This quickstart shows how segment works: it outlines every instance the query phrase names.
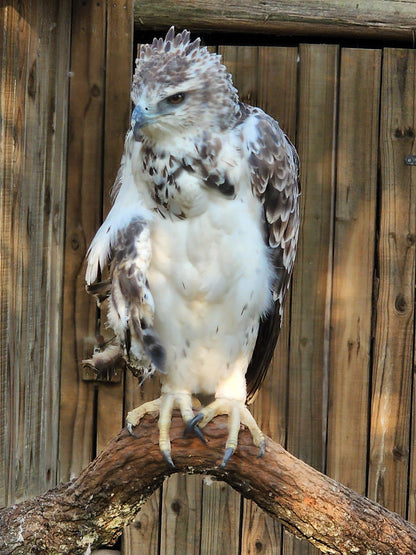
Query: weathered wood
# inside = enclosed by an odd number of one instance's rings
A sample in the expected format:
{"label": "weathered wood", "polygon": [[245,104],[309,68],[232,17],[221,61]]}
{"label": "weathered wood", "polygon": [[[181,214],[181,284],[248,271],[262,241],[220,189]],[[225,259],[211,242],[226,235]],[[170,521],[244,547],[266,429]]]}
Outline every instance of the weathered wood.
{"label": "weathered wood", "polygon": [[105,74],[105,35],[106,9],[105,2],[86,2],[74,0],[72,26],[68,161],[66,212],[64,294],[62,345],[60,435],[60,464],[61,480],[78,474],[91,458],[93,451],[94,383],[82,381],[81,361],[90,354],[85,348],[85,339],[96,336],[96,303],[85,293],[85,257],[88,246],[101,222],[102,170],[102,153]]}
{"label": "weathered wood", "polygon": [[165,482],[163,486],[161,533],[160,552],[167,555],[183,554],[184,555],[192,554],[199,555],[200,551],[201,525],[201,502],[202,486],[200,476],[192,476],[178,473],[168,478]]}
{"label": "weathered wood", "polygon": [[201,531],[201,554],[206,555],[220,555],[226,553],[230,555],[239,554],[241,496],[238,492],[232,490],[231,486],[224,482],[208,480],[204,480]]}
{"label": "weathered wood", "polygon": [[[330,292],[332,230],[335,151],[335,120],[337,96],[338,47],[325,45],[301,45],[299,52],[300,63],[299,102],[297,145],[301,163],[301,225],[297,258],[292,281],[291,342],[290,355],[287,448],[306,462],[321,470],[325,468],[325,439],[328,365],[327,356],[328,320],[328,296]],[[285,534],[284,541],[284,553],[304,554],[316,552],[306,544],[301,545],[296,539]]]}
{"label": "weathered wood", "polygon": [[364,495],[366,491],[366,464],[368,444],[368,400],[369,392],[373,281],[376,211],[379,112],[381,60],[381,50],[342,49],[341,53],[337,161],[336,207],[334,237],[334,263],[331,308],[331,330],[329,376],[330,391],[329,398],[327,464],[326,471],[330,476]]}
{"label": "weathered wood", "polygon": [[[125,527],[122,540],[123,544],[123,555],[135,555],[141,551],[149,555],[159,555],[161,528],[160,516],[161,514],[161,500],[163,493],[164,487],[154,492],[147,500],[136,517],[133,523]],[[146,380],[144,384],[139,387],[137,379],[128,371],[125,378],[125,411],[126,413],[145,402],[155,399],[160,395],[160,385],[157,375],[150,380]]]}
{"label": "weathered wood", "polygon": [[[106,23],[105,94],[104,117],[103,154],[102,219],[106,217],[111,207],[111,199],[110,192],[117,174],[124,146],[124,138],[129,126],[130,112],[130,92],[133,50],[133,11],[132,0],[125,0],[121,2],[107,2]],[[101,450],[108,440],[115,435],[120,428],[123,418],[123,402],[124,380],[113,383],[100,382],[98,386],[97,405],[97,450]],[[111,338],[113,331],[106,328],[106,313],[102,310],[101,317],[101,334],[106,338]]]}
{"label": "weathered wood", "polygon": [[[219,417],[204,429],[209,446],[205,446],[197,439],[183,439],[183,421],[177,413],[172,420],[171,434],[173,449],[172,455],[178,472],[207,473],[226,481],[244,495],[253,499],[275,518],[279,518],[294,531],[316,544],[323,553],[413,555],[416,549],[416,527],[376,503],[357,494],[298,460],[270,439],[263,459],[256,459],[257,450],[248,431],[240,432],[239,447],[225,469],[219,468],[227,433],[226,417]],[[162,482],[165,476],[173,472],[164,462],[158,446],[158,427],[154,418],[147,415],[136,429],[137,439],[124,430],[110,442],[104,451],[73,481],[32,500],[0,511],[0,552],[5,553],[24,554],[33,548],[45,553],[67,552],[83,554],[90,549],[112,540],[120,534],[124,523],[132,520],[144,501]]]}
{"label": "weathered wood", "polygon": [[381,106],[380,152],[381,174],[380,225],[377,257],[379,285],[375,334],[374,361],[371,415],[371,432],[368,495],[402,515],[406,515],[409,454],[409,441],[413,363],[415,279],[416,195],[416,181],[415,168],[404,164],[405,156],[413,152],[416,123],[416,51],[385,49],[384,54]]}
{"label": "weathered wood", "polygon": [[289,381],[288,449],[316,468],[324,469],[323,450],[323,432],[324,428],[323,413],[325,374],[327,370],[325,343],[328,331],[326,318],[328,290],[330,286],[328,279],[331,273],[331,223],[333,210],[335,118],[336,104],[338,47],[322,45],[302,45],[300,49],[300,102],[298,124],[297,146],[302,163],[301,170],[302,193],[301,198],[302,215],[299,245],[292,285],[292,308],[290,368]]}
{"label": "weathered wood", "polygon": [[70,2],[63,2],[60,10],[53,1],[40,3],[11,1],[0,5],[1,46],[0,113],[0,168],[1,175],[0,198],[0,235],[1,245],[0,268],[0,311],[1,345],[0,394],[1,420],[0,443],[0,503],[11,503],[49,488],[56,483],[58,459],[59,383],[60,336],[62,291],[64,210],[65,192],[68,79],[68,61],[65,55],[69,45]]}
{"label": "weathered wood", "polygon": [[[293,140],[296,136],[297,69],[298,48],[294,47],[260,47],[258,53],[257,80],[256,89],[257,105],[278,120],[282,128]],[[266,378],[252,406],[252,412],[262,430],[275,441],[283,445],[286,444],[287,378],[289,359],[289,346],[290,296],[287,297],[283,324],[274,356]],[[281,525],[262,510],[252,501],[244,499],[244,511],[243,516],[241,554],[260,553],[265,555],[278,552],[281,541]]]}
{"label": "weathered wood", "polygon": [[263,33],[283,35],[354,37],[375,38],[379,40],[394,39],[401,39],[413,44],[416,15],[416,2],[412,1],[403,2],[399,0],[364,0],[358,3],[347,0],[334,0],[328,3],[317,0],[265,0],[261,2],[254,0],[243,0],[225,3],[221,0],[212,0],[208,3],[204,0],[162,0],[156,3],[151,0],[135,0],[135,23],[138,28],[149,30],[160,30],[174,24],[179,28],[186,28],[196,31],[227,31],[243,33]]}

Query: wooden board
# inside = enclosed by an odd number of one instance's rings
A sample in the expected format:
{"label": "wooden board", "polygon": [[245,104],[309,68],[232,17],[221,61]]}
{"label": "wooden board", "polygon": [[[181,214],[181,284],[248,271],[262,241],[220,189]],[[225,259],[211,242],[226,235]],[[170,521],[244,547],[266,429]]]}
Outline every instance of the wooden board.
{"label": "wooden board", "polygon": [[81,361],[92,353],[85,349],[85,338],[96,338],[96,303],[85,293],[85,257],[87,249],[101,221],[104,105],[105,93],[105,40],[106,6],[103,2],[86,3],[80,0],[74,0],[72,24],[68,161],[65,246],[64,303],[63,311],[60,432],[60,476],[63,481],[75,475],[90,461],[95,445],[94,426],[94,383],[82,381]]}
{"label": "wooden board", "polygon": [[66,111],[68,92],[67,79],[68,61],[64,55],[69,47],[69,3],[63,3],[61,10],[51,1],[40,3],[10,1],[0,7],[1,61],[0,101],[1,105],[0,148],[1,170],[0,204],[1,350],[0,395],[1,419],[0,448],[0,503],[8,504],[36,494],[56,484],[58,459],[59,375],[63,255],[62,249],[64,218],[67,120]]}
{"label": "wooden board", "polygon": [[330,387],[328,424],[327,473],[347,486],[364,495],[366,490],[366,464],[368,444],[368,394],[370,379],[370,364],[373,282],[376,211],[378,145],[378,131],[381,61],[381,50],[344,49],[341,53],[337,157],[337,170],[333,281],[331,307],[331,331],[329,373],[329,383]]}
{"label": "wooden board", "polygon": [[211,480],[208,476],[204,481],[201,529],[201,544],[200,551],[201,555],[222,555],[226,553],[229,555],[239,554],[241,496],[234,491],[228,484]]}
{"label": "wooden board", "polygon": [[406,40],[410,46],[414,43],[414,22],[416,18],[416,2],[405,2],[398,0],[363,0],[357,4],[346,0],[333,0],[329,3],[318,0],[264,0],[260,3],[256,0],[243,0],[225,3],[221,0],[183,0],[179,3],[175,0],[161,0],[156,3],[151,0],[135,0],[135,23],[141,29],[166,29],[174,23],[178,28],[220,32],[229,31],[243,33],[267,33],[271,35],[288,35],[317,36],[321,41],[324,36],[377,38],[378,40],[395,39]]}
{"label": "wooden board", "polygon": [[406,516],[409,461],[409,442],[413,362],[415,279],[416,180],[415,168],[404,164],[405,156],[413,152],[416,123],[416,51],[385,49],[384,54],[381,105],[380,153],[381,171],[380,224],[377,258],[379,286],[376,317],[373,378],[371,410],[370,453],[368,483],[368,495],[386,507],[402,515]]}
{"label": "wooden board", "polygon": [[[337,103],[338,47],[325,45],[300,45],[299,105],[297,143],[301,164],[301,226],[297,259],[292,284],[292,297],[290,353],[287,447],[290,452],[318,469],[323,470],[325,465],[326,406],[328,361],[327,356],[327,344],[329,328],[328,315],[328,302],[330,291],[334,176],[335,156],[335,119]],[[310,553],[317,552],[305,543],[301,543],[285,533],[283,553]]]}
{"label": "wooden board", "polygon": [[153,494],[146,502],[136,517],[133,523],[125,528],[122,537],[122,555],[128,555],[144,554],[147,555],[159,555],[160,535],[159,511],[161,503],[161,496],[162,490],[156,490]]}
{"label": "wooden board", "polygon": [[[257,82],[257,104],[277,120],[284,131],[294,140],[296,136],[297,70],[298,47],[260,47],[258,53]],[[274,357],[266,378],[252,406],[252,412],[262,430],[273,439],[285,446],[286,440],[287,388],[287,378],[289,358],[290,295],[286,303],[283,325]],[[279,548],[281,540],[281,525],[270,517],[254,503],[244,499],[241,553],[276,553]]]}
{"label": "wooden board", "polygon": [[[133,65],[133,15],[132,0],[121,2],[108,2],[106,18],[106,61],[105,84],[104,137],[102,220],[106,217],[111,207],[111,201],[110,192],[116,177],[124,147],[124,138],[129,127],[131,102],[130,97],[131,78]],[[97,401],[97,453],[118,432],[123,422],[123,405],[124,379],[114,383],[99,383]],[[107,338],[111,338],[113,331],[106,328],[106,314],[102,310],[101,315],[101,334]]]}
{"label": "wooden board", "polygon": [[324,469],[323,449],[323,438],[325,430],[323,406],[326,392],[324,390],[328,363],[326,345],[328,335],[327,304],[330,287],[332,241],[331,232],[333,213],[333,199],[335,152],[335,127],[338,47],[323,45],[302,45],[300,49],[300,102],[298,120],[297,144],[301,162],[301,178],[302,188],[301,203],[302,215],[299,246],[292,287],[292,312],[289,387],[289,414],[287,447],[294,454],[318,469]]}
{"label": "wooden board", "polygon": [[[126,527],[123,534],[122,547],[122,551],[123,555],[135,555],[138,553],[144,553],[147,555],[159,555],[161,528],[160,515],[161,517],[161,501],[163,489],[154,492],[144,505],[136,517],[135,521],[130,526]],[[125,378],[125,413],[146,402],[159,397],[160,393],[160,383],[157,377],[146,381],[140,388],[136,378],[128,371]]]}
{"label": "wooden board", "polygon": [[198,555],[200,551],[201,531],[201,515],[202,479],[200,475],[191,476],[180,474],[175,474],[166,480],[163,487],[163,498],[161,528],[161,543],[160,552],[167,555],[181,554],[182,555]]}

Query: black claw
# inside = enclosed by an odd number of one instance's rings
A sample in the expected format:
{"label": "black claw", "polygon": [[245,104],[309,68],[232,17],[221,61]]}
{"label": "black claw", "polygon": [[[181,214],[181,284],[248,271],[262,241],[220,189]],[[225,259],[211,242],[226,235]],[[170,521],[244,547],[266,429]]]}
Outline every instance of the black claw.
{"label": "black claw", "polygon": [[222,462],[220,466],[222,468],[224,468],[229,460],[233,454],[235,450],[234,448],[230,447],[228,447],[225,451],[225,453]]}
{"label": "black claw", "polygon": [[266,448],[266,440],[263,440],[260,445],[259,447],[259,451],[257,457],[257,458],[261,458],[265,454]]}
{"label": "black claw", "polygon": [[139,436],[134,433],[133,429],[133,425],[131,423],[127,422],[126,425],[127,429],[131,436],[132,436],[137,439],[139,439]]}
{"label": "black claw", "polygon": [[167,450],[162,451],[162,453],[165,462],[173,469],[175,469],[175,466],[171,457],[171,455],[169,451]]}
{"label": "black claw", "polygon": [[[188,421],[183,434],[183,438],[187,437],[188,434],[192,431],[205,443],[206,443],[205,439],[199,427],[198,428],[198,423],[202,420],[204,416],[202,413],[198,413],[193,418]],[[199,435],[197,430],[200,430],[199,431],[201,435]]]}
{"label": "black claw", "polygon": [[199,427],[200,426],[195,426],[193,429],[197,437],[201,440],[204,445],[208,444],[207,443],[202,431]]}

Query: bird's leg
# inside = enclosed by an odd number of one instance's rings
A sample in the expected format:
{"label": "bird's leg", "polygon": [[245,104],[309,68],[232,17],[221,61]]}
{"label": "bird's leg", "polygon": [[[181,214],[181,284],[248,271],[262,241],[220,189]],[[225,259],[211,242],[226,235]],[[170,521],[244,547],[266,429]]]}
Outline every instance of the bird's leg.
{"label": "bird's leg", "polygon": [[[158,423],[159,431],[159,446],[165,460],[174,469],[174,464],[171,457],[171,447],[169,434],[173,410],[179,408],[183,420],[187,424],[194,418],[193,405],[191,394],[183,392],[173,393],[163,393],[158,399],[145,403],[129,412],[127,416],[126,423],[127,428],[131,435],[135,436],[133,428],[138,425],[145,414],[159,412],[159,419]],[[196,433],[201,440],[205,442],[202,432],[199,428]]]}
{"label": "bird's leg", "polygon": [[228,414],[228,435],[225,452],[221,466],[224,467],[236,449],[238,442],[238,435],[241,423],[248,428],[253,438],[253,442],[259,449],[259,457],[263,456],[266,446],[266,442],[265,437],[249,410],[243,401],[239,400],[224,398],[217,398],[213,402],[202,409],[188,424],[185,430],[185,434],[198,428],[202,428],[216,416],[222,414]]}

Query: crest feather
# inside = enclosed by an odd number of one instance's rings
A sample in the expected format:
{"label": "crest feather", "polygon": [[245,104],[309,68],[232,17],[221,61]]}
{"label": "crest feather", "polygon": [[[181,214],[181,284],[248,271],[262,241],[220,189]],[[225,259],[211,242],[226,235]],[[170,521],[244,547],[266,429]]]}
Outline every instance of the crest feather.
{"label": "crest feather", "polygon": [[205,46],[201,46],[201,39],[197,38],[191,42],[191,35],[188,29],[176,34],[173,25],[168,31],[164,39],[156,37],[151,44],[141,46],[139,56],[136,60],[136,66],[132,84],[131,97],[133,102],[137,105],[145,97],[145,102],[149,102],[149,97],[154,103],[176,92],[186,92],[187,85],[199,94],[198,100],[212,116],[210,122],[206,122],[209,126],[218,125],[223,128],[230,124],[231,119],[236,119],[239,114],[238,94],[232,83],[232,79],[226,68],[221,61],[221,56],[215,53],[211,53]]}
{"label": "crest feather", "polygon": [[171,26],[165,38],[166,39],[158,38],[154,38],[151,45],[147,44],[141,46],[139,60],[146,61],[156,52],[163,53],[174,52],[172,53],[187,55],[200,47],[200,39],[198,38],[194,41],[190,43],[190,32],[186,29],[175,35],[175,30],[174,26]]}

